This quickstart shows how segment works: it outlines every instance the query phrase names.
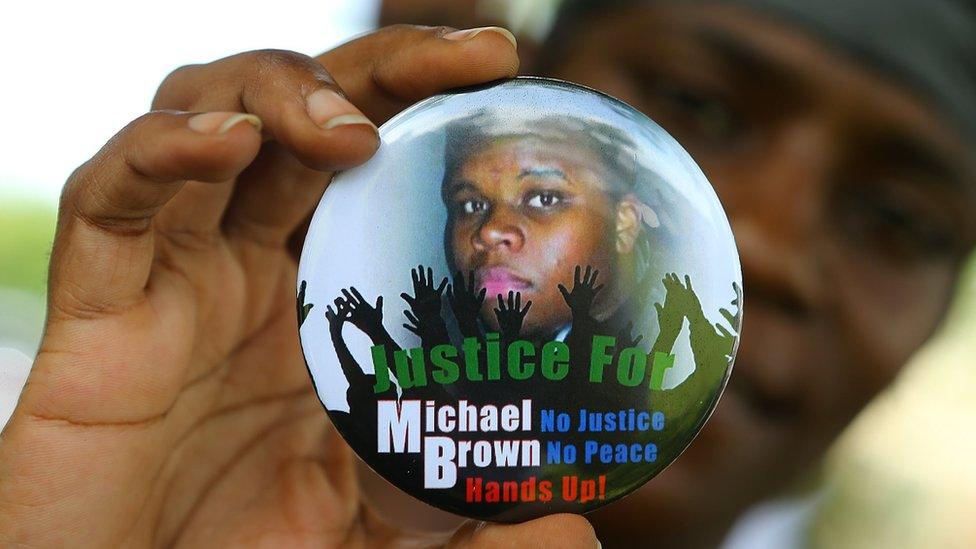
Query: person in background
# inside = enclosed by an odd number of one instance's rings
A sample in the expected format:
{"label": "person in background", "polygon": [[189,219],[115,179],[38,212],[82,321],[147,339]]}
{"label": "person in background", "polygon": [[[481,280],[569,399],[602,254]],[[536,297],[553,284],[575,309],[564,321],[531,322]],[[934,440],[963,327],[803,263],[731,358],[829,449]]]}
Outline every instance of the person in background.
{"label": "person in background", "polygon": [[[330,432],[302,365],[295,323],[295,263],[287,242],[301,241],[303,224],[334,170],[362,163],[378,146],[372,123],[382,122],[412,102],[440,91],[514,75],[519,65],[510,35],[500,29],[423,29],[400,27],[362,37],[316,59],[281,51],[254,52],[177,70],[162,85],[150,113],[131,124],[73,174],[65,190],[52,259],[45,333],[26,388],[0,442],[0,545],[126,545],[318,545],[450,542],[454,545],[596,547],[594,532],[583,518],[562,514],[519,525],[462,528],[450,539],[413,534],[378,517],[355,482],[352,455]],[[757,0],[737,2],[583,2],[566,4],[537,65],[538,70],[602,89],[645,110],[684,143],[709,175],[730,215],[742,258],[750,318],[729,393],[697,442],[668,471],[641,492],[591,517],[608,545],[714,546],[746,505],[780,492],[813,464],[841,428],[894,374],[939,323],[962,260],[974,244],[974,15],[964,0],[850,1],[836,4]]]}
{"label": "person in background", "polygon": [[[559,78],[587,85],[626,101],[662,125],[691,153],[712,182],[729,215],[741,257],[748,313],[733,376],[714,416],[686,453],[638,493],[590,515],[605,546],[638,546],[650,539],[664,547],[708,547],[718,545],[736,519],[752,504],[785,493],[816,469],[826,448],[868,401],[892,380],[911,354],[929,337],[943,316],[962,263],[976,243],[976,37],[976,7],[962,0],[809,2],[801,0],[658,1],[654,0],[535,2],[542,20],[558,5],[554,24],[523,61],[521,72]],[[436,21],[431,0],[386,0],[380,23]],[[463,16],[503,17],[497,2],[464,2]]]}

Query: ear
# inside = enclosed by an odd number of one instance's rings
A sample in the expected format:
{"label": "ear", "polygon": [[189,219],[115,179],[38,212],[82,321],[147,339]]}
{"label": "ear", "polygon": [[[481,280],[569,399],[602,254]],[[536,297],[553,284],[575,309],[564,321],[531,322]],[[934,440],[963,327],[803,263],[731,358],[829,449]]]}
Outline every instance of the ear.
{"label": "ear", "polygon": [[615,241],[616,251],[621,254],[628,254],[632,252],[640,230],[641,216],[638,208],[634,201],[628,199],[624,199],[617,205],[616,212]]}

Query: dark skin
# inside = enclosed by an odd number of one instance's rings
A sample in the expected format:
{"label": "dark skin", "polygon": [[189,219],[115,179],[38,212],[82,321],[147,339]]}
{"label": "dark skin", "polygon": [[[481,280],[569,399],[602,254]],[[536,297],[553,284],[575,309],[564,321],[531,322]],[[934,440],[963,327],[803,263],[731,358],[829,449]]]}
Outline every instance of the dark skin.
{"label": "dark skin", "polygon": [[[544,48],[545,66],[533,66],[524,46],[520,51],[525,73],[552,76],[591,86],[631,103],[663,126],[693,155],[715,187],[730,218],[742,261],[748,318],[728,391],[700,436],[674,464],[636,494],[592,515],[606,546],[643,544],[649,531],[662,546],[714,547],[748,505],[782,492],[817,464],[829,443],[870,398],[885,386],[937,325],[944,312],[962,261],[974,244],[976,174],[968,144],[927,98],[803,31],[749,10],[730,6],[647,2],[589,15],[570,29],[568,43],[560,49]],[[408,19],[432,11],[438,0],[387,0],[382,14]]]}
{"label": "dark skin", "polygon": [[503,33],[492,31],[451,38],[450,30],[398,27],[361,37],[315,59],[283,50],[251,52],[175,71],[164,81],[154,101],[155,110],[131,123],[72,175],[63,194],[51,264],[46,328],[28,383],[0,442],[0,545],[127,547],[160,546],[252,546],[309,547],[422,546],[491,547],[549,544],[585,548],[598,545],[589,524],[579,516],[559,515],[509,527],[469,524],[448,535],[418,534],[379,519],[359,489],[353,453],[332,430],[309,381],[299,347],[295,305],[297,265],[287,243],[297,237],[335,170],[365,162],[379,146],[376,131],[362,116],[380,123],[415,101],[456,86],[477,84],[514,74],[518,64],[513,45]]}
{"label": "dark skin", "polygon": [[642,6],[587,19],[546,73],[594,87],[631,103],[661,124],[685,146],[710,178],[730,218],[742,262],[748,317],[728,391],[697,441],[668,469],[636,494],[592,515],[605,545],[634,543],[650,533],[665,546],[715,546],[744,507],[783,490],[818,461],[829,443],[871,397],[884,387],[935,328],[946,307],[961,261],[974,244],[974,178],[965,143],[925,102],[898,83],[886,79],[791,28],[748,11],[718,6]]}
{"label": "dark skin", "polygon": [[604,273],[604,280],[612,281],[595,309],[597,315],[606,315],[619,300],[613,296],[621,295],[620,281],[613,276],[617,266],[626,261],[632,252],[639,221],[635,205],[627,199],[616,202],[610,197],[599,160],[593,154],[567,143],[543,143],[531,138],[504,138],[474,153],[464,161],[453,179],[447,185],[449,251],[454,268],[464,272],[474,271],[478,287],[487,287],[488,298],[483,307],[483,316],[492,329],[498,329],[497,320],[492,311],[498,294],[507,296],[509,291],[520,292],[523,302],[533,302],[522,327],[524,335],[549,336],[572,320],[570,311],[558,289],[559,284],[571,287],[575,265],[590,265]]}
{"label": "dark skin", "polygon": [[[647,528],[661,544],[712,545],[744,505],[778,490],[818,456],[840,427],[894,374],[906,358],[929,334],[943,312],[963,249],[972,245],[970,188],[887,184],[870,192],[843,193],[882,174],[911,175],[911,180],[972,182],[963,142],[920,99],[821,45],[749,14],[711,8],[641,8],[640,13],[594,19],[578,31],[578,48],[561,56],[566,62],[550,71],[628,100],[659,120],[690,149],[716,186],[730,214],[745,268],[748,324],[730,390],[702,436],[678,462],[642,492],[597,515],[603,533],[646,540]],[[191,509],[203,516],[209,509],[222,531],[198,529],[207,541],[383,541],[404,534],[384,527],[361,506],[359,491],[340,481],[350,477],[348,449],[328,454],[332,469],[307,459],[323,440],[320,413],[302,369],[264,369],[267,364],[301,364],[294,341],[294,267],[280,250],[286,238],[306,214],[288,207],[313,202],[327,179],[319,172],[360,160],[355,150],[324,158],[290,132],[273,134],[288,144],[263,156],[268,166],[277,158],[298,169],[287,169],[289,177],[233,190],[235,212],[229,225],[243,231],[228,239],[222,229],[170,225],[161,250],[183,255],[179,264],[194,265],[191,273],[174,273],[172,256],[158,258],[170,280],[187,280],[178,310],[201,312],[200,344],[174,347],[180,361],[164,362],[150,345],[158,335],[148,308],[128,293],[127,275],[146,282],[150,262],[126,262],[155,248],[146,237],[149,216],[160,212],[156,191],[175,185],[137,178],[127,167],[110,163],[87,165],[73,177],[75,194],[67,194],[53,261],[47,341],[0,448],[0,537],[6,544],[28,538],[36,544],[68,531],[94,544],[172,543],[177,527],[207,527],[207,517],[184,521],[190,513],[164,507],[171,498],[202,503]],[[760,57],[785,58],[788,74],[805,75],[799,96],[805,108],[779,108],[791,104],[796,88],[785,90],[777,82],[752,87],[746,119],[774,130],[748,134],[737,146],[709,145],[725,133],[723,119],[688,111],[687,96],[636,81],[632,67],[640,61],[665,63],[664,39],[699,40],[693,29],[708,26],[728,29],[739,43],[759,40]],[[359,55],[333,56],[326,65],[358,107],[377,123],[425,94],[506,75],[514,63],[421,56],[425,63],[364,62],[363,55],[398,60],[412,40],[357,41],[343,48]],[[159,175],[162,180],[230,181],[249,160],[234,153],[255,151],[259,142],[241,126],[203,149],[178,147],[151,167],[174,168]],[[888,205],[905,203],[941,212],[953,228],[951,251],[915,259],[913,234],[929,230],[904,227],[906,217]],[[181,438],[180,448],[165,442],[191,430],[173,422],[188,416],[173,414],[159,418],[162,411],[188,388],[192,398],[227,387],[230,408],[210,407],[199,414],[184,398],[173,411],[192,411],[193,435]],[[146,191],[137,203],[113,203],[123,211],[99,212],[78,197],[116,198],[115,195],[76,191],[120,177]],[[208,98],[203,88],[215,88],[214,80],[177,101],[160,101],[159,106],[179,109],[247,110],[235,94]],[[549,522],[547,531],[530,530],[524,541],[566,534],[568,540],[591,539],[579,521]],[[204,210],[186,219],[221,219],[209,213],[224,201],[187,199],[172,211]],[[340,486],[355,505],[331,508],[335,498],[311,502],[303,498]],[[231,334],[213,334],[214,311],[238,321]],[[324,533],[320,513],[311,518],[287,510],[311,507],[336,512]],[[140,352],[148,360],[103,362],[119,350]],[[276,506],[250,506],[247,515],[248,487]],[[178,381],[198,380],[194,373],[231,372],[184,388]],[[315,166],[314,185],[306,190],[305,162]],[[264,432],[251,447],[224,437],[247,438]],[[489,547],[499,528],[478,531]],[[885,142],[889,134],[912,136],[907,143]],[[205,162],[212,151],[230,164]],[[185,263],[198,245],[208,251]],[[489,43],[490,52],[503,51],[503,42]],[[219,456],[220,446],[241,451]],[[287,204],[265,196],[289,195]],[[154,224],[152,233],[166,229],[165,223]],[[278,455],[261,449],[288,448]],[[234,78],[219,80],[233,90]]]}

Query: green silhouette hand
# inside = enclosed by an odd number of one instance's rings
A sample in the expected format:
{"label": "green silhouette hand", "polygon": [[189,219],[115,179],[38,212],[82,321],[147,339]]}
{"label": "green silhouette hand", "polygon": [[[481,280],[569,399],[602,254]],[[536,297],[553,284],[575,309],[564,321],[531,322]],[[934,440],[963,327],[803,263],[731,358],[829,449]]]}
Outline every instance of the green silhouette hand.
{"label": "green silhouette hand", "polygon": [[314,305],[310,303],[306,304],[305,301],[307,282],[303,280],[300,285],[300,287],[296,302],[297,309],[298,323],[301,327]]}
{"label": "green silhouette hand", "polygon": [[664,302],[654,304],[658,318],[661,337],[666,340],[674,340],[681,329],[686,314],[689,301],[687,294],[690,289],[690,279],[687,290],[675,273],[668,273],[662,280],[666,292]]}

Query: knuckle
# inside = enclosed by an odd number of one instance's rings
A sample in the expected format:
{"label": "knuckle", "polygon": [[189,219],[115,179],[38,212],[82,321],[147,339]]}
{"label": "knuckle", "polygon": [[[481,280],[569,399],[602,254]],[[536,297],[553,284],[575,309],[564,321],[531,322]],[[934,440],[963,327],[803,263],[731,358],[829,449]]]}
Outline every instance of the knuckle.
{"label": "knuckle", "polygon": [[257,72],[273,74],[283,72],[302,71],[306,71],[313,67],[319,65],[309,57],[303,54],[289,50],[275,49],[264,49],[250,52],[246,54],[249,62]]}
{"label": "knuckle", "polygon": [[441,25],[442,26],[426,27],[421,28],[427,35],[435,37],[440,38],[447,34],[456,30],[455,28],[447,26]]}
{"label": "knuckle", "polygon": [[59,199],[59,213],[64,213],[66,209],[75,201],[78,194],[78,189],[90,168],[95,159],[91,159],[76,167],[69,176],[64,186],[62,187]]}
{"label": "knuckle", "polygon": [[91,228],[117,236],[125,237],[140,236],[146,233],[150,228],[151,224],[150,220],[141,215],[112,215],[105,212],[124,211],[124,205],[119,204],[104,192],[101,186],[96,183],[98,175],[91,174],[85,178],[77,185],[73,199],[63,207],[62,212],[65,217],[80,221]]}
{"label": "knuckle", "polygon": [[127,125],[110,143],[115,146],[106,146],[106,157],[113,157],[131,174],[142,180],[158,181],[159,179],[150,175],[135,159],[146,145],[144,138],[152,133],[152,126],[166,117],[171,116],[172,112],[160,111],[151,111],[140,116]]}
{"label": "knuckle", "polygon": [[108,142],[105,148],[110,148],[114,144],[119,148],[125,147],[136,138],[139,132],[156,121],[178,112],[173,110],[157,109],[142,114],[130,122],[117,134]]}
{"label": "knuckle", "polygon": [[59,217],[77,217],[84,204],[99,200],[98,192],[92,187],[96,188],[104,162],[104,153],[100,153],[77,168],[75,170],[62,190],[59,205]]}
{"label": "knuckle", "polygon": [[61,230],[74,219],[91,227],[119,235],[141,235],[149,228],[140,211],[129,211],[129,215],[111,215],[106,212],[119,212],[131,209],[107,192],[108,180],[117,176],[119,164],[138,177],[149,179],[138,166],[131,161],[132,149],[137,145],[139,130],[167,113],[151,112],[138,117],[107,142],[98,153],[73,171],[61,191],[58,208],[58,225]]}
{"label": "knuckle", "polygon": [[179,67],[170,72],[163,80],[158,88],[152,104],[154,109],[165,108],[179,108],[184,107],[192,101],[195,90],[188,84],[193,76],[198,72],[203,65],[195,64],[187,64]]}
{"label": "knuckle", "polygon": [[199,64],[186,64],[173,69],[163,80],[159,88],[164,88],[170,86],[178,85],[187,78],[187,76],[198,70],[203,65]]}
{"label": "knuckle", "polygon": [[380,29],[377,34],[388,38],[392,37],[403,38],[419,38],[440,37],[457,29],[447,26],[428,26],[409,24],[395,24]]}
{"label": "knuckle", "polygon": [[242,95],[247,96],[255,94],[260,94],[262,89],[269,87],[283,86],[290,87],[297,85],[301,88],[323,86],[335,86],[335,81],[324,67],[309,56],[294,51],[277,49],[264,49],[245,53],[244,85]]}

